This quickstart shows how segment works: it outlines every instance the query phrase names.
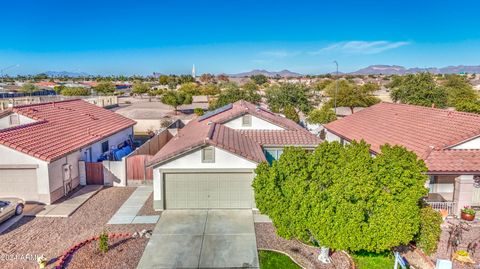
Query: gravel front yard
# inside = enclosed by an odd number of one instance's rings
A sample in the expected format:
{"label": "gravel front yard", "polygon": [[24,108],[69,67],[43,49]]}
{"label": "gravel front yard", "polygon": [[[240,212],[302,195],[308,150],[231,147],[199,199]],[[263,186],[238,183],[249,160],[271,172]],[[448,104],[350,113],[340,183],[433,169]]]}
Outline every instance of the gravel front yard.
{"label": "gravel front yard", "polygon": [[[49,260],[58,257],[71,246],[85,239],[98,235],[106,227],[108,231],[117,233],[122,232],[128,232],[132,233],[144,229],[153,229],[155,224],[143,225],[105,225],[108,221],[117,210],[126,200],[136,188],[118,188],[113,187],[103,189],[90,199],[83,205],[69,218],[42,218],[24,217],[0,236],[0,268],[38,268],[35,260],[25,260],[26,255],[45,255]],[[124,260],[129,260],[128,264],[137,264],[148,240],[135,240],[136,245],[131,247],[139,251],[119,251],[122,249],[128,250],[130,246],[119,247],[116,253],[121,252],[117,258]],[[80,268],[113,268],[99,263],[94,266],[88,263]],[[120,266],[115,268],[129,268]]]}
{"label": "gravel front yard", "polygon": [[[470,242],[477,242],[479,245],[477,246],[475,255],[471,258],[475,259],[476,265],[461,264],[460,262],[456,261],[454,263],[454,269],[467,269],[478,268],[478,264],[480,263],[480,221],[475,223],[470,222],[471,226],[468,231],[463,231],[463,240],[457,250],[467,250],[467,247]],[[437,258],[444,259],[450,259],[452,254],[448,248],[449,232],[449,228],[447,224],[442,224],[442,232],[438,246],[437,253],[431,257],[436,260]],[[451,222],[458,222],[455,220],[451,220]]]}
{"label": "gravel front yard", "polygon": [[296,240],[286,240],[276,235],[275,229],[271,223],[255,223],[255,229],[257,240],[257,248],[262,249],[268,249],[277,250],[286,253],[298,263],[305,268],[328,269],[346,269],[351,268],[350,260],[344,252],[334,252],[331,256],[332,260],[332,264],[322,264],[317,259],[319,252],[317,248],[307,246],[304,244]]}

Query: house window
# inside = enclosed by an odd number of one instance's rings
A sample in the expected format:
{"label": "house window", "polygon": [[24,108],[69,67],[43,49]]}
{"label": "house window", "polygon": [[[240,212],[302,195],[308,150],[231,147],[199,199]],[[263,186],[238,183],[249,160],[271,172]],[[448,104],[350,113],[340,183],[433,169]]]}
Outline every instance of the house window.
{"label": "house window", "polygon": [[242,126],[249,127],[253,126],[252,125],[252,119],[251,115],[247,114],[242,117]]}
{"label": "house window", "polygon": [[10,125],[18,125],[20,124],[19,117],[18,115],[10,115],[9,118]]}
{"label": "house window", "polygon": [[267,161],[271,164],[274,160],[278,160],[282,154],[283,153],[283,149],[265,149],[265,154]]}
{"label": "house window", "polygon": [[103,154],[104,153],[106,152],[109,151],[109,144],[108,140],[106,141],[101,144]]}
{"label": "house window", "polygon": [[211,163],[215,162],[215,157],[214,148],[212,147],[208,147],[203,149],[202,150],[202,162],[205,163]]}

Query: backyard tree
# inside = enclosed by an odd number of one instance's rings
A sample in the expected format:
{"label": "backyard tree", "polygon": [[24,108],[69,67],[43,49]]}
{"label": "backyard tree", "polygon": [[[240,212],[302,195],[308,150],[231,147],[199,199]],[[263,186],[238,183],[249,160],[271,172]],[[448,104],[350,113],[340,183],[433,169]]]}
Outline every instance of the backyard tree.
{"label": "backyard tree", "polygon": [[164,93],[161,98],[161,102],[165,104],[169,105],[173,107],[176,114],[177,114],[178,106],[182,105],[183,104],[191,104],[192,102],[192,96],[179,91],[175,91],[171,90]]}
{"label": "backyard tree", "polygon": [[447,93],[445,87],[442,87],[437,84],[433,75],[429,73],[420,73],[418,74],[410,74],[403,76],[394,76],[391,83],[387,86],[391,89],[390,95],[393,101],[409,104],[424,106],[434,106],[442,108],[447,106]]}
{"label": "backyard tree", "polygon": [[139,95],[147,93],[150,91],[150,86],[147,84],[140,81],[136,81],[133,85],[132,93],[133,92],[135,94],[139,94]]}
{"label": "backyard tree", "polygon": [[282,112],[285,116],[287,118],[293,121],[298,123],[300,120],[299,116],[294,107],[292,106],[287,106]]}
{"label": "backyard tree", "polygon": [[203,95],[210,95],[210,96],[219,94],[220,93],[220,89],[217,85],[212,83],[207,83],[209,84],[206,84],[201,87],[200,88],[200,93]]}
{"label": "backyard tree", "polygon": [[34,84],[30,83],[26,83],[21,87],[21,91],[25,93],[30,95],[35,92],[39,90],[39,88]]}
{"label": "backyard tree", "polygon": [[274,85],[270,87],[266,90],[266,95],[267,103],[270,109],[275,112],[281,112],[285,110],[288,106],[294,107],[297,112],[308,113],[312,108],[312,104],[310,100],[311,89],[303,84],[283,83],[279,85]]}
{"label": "backyard tree", "polygon": [[258,75],[252,75],[250,78],[252,81],[258,85],[260,85],[264,84],[268,82],[268,78],[265,75],[261,74],[256,74]]}
{"label": "backyard tree", "polygon": [[[364,142],[354,142],[343,147],[339,142],[325,142],[319,145],[312,154],[301,148],[286,148],[281,157],[270,166],[266,163],[260,164],[255,171],[256,175],[253,184],[257,206],[262,213],[269,215],[279,235],[285,238],[296,238],[306,243],[340,250],[382,252],[396,246],[409,243],[419,231],[420,223],[420,211],[419,200],[428,193],[424,185],[427,179],[425,163],[414,154],[402,147],[385,145],[381,147],[381,153],[372,158],[369,145]],[[329,257],[318,257],[326,261]]]}
{"label": "backyard tree", "polygon": [[240,88],[237,84],[232,82],[228,82],[221,85],[222,89],[216,101],[210,104],[210,109],[214,109],[240,100],[245,100],[252,103],[258,103],[261,99],[261,97],[257,90],[250,88],[244,89],[246,88]]}
{"label": "backyard tree", "polygon": [[346,80],[339,80],[338,83],[338,91],[337,88],[336,82],[332,82],[327,86],[325,87],[325,91],[326,95],[330,97],[328,104],[333,107],[335,103],[335,95],[336,97],[336,105],[342,107],[349,107],[353,115],[354,112],[354,107],[367,107],[375,104],[381,101],[378,98],[374,96],[374,92],[378,90],[379,86],[376,84],[371,83],[367,83],[363,85],[358,85],[351,83]]}
{"label": "backyard tree", "polygon": [[313,124],[326,124],[333,121],[337,119],[335,113],[331,107],[331,106],[327,105],[323,105],[320,109],[315,109],[311,111],[308,115],[307,120],[308,123]]}
{"label": "backyard tree", "polygon": [[100,94],[107,95],[113,94],[114,91],[115,93],[116,88],[114,84],[112,82],[108,81],[100,81],[94,88],[96,92]]}
{"label": "backyard tree", "polygon": [[200,94],[200,90],[197,85],[197,84],[193,82],[191,82],[187,83],[181,84],[180,88],[178,90],[188,95],[194,96]]}

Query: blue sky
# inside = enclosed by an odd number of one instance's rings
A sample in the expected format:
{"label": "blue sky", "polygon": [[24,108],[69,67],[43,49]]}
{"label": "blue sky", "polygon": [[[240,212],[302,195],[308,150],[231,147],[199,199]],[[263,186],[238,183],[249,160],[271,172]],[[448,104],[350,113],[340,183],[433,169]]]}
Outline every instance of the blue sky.
{"label": "blue sky", "polygon": [[234,73],[256,69],[280,70],[284,69],[311,74],[330,72],[334,70],[333,60],[339,61],[341,71],[348,72],[373,64],[394,64],[409,67],[422,67],[456,65],[480,65],[480,38],[479,1],[367,1],[239,1],[188,1],[174,0],[162,1],[84,0],[80,1],[50,0],[39,1],[31,0],[16,1],[6,0],[1,4],[0,69],[13,65],[19,65],[6,71],[9,75],[39,73],[47,70],[81,72],[92,74],[117,74],[186,73],[190,72],[192,64],[196,65],[198,73]]}

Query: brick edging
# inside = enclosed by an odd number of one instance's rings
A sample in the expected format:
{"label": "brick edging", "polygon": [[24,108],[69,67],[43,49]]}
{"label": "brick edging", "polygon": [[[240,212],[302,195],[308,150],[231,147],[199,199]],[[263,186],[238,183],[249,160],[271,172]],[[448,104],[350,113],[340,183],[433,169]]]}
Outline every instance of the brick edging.
{"label": "brick edging", "polygon": [[[57,269],[62,269],[66,268],[67,264],[65,263],[69,258],[73,257],[73,254],[82,247],[92,242],[99,240],[100,236],[95,236],[88,239],[82,241],[72,246],[65,252],[59,257],[55,264],[54,268]],[[109,239],[118,238],[130,238],[132,234],[128,233],[109,233],[108,236]]]}

